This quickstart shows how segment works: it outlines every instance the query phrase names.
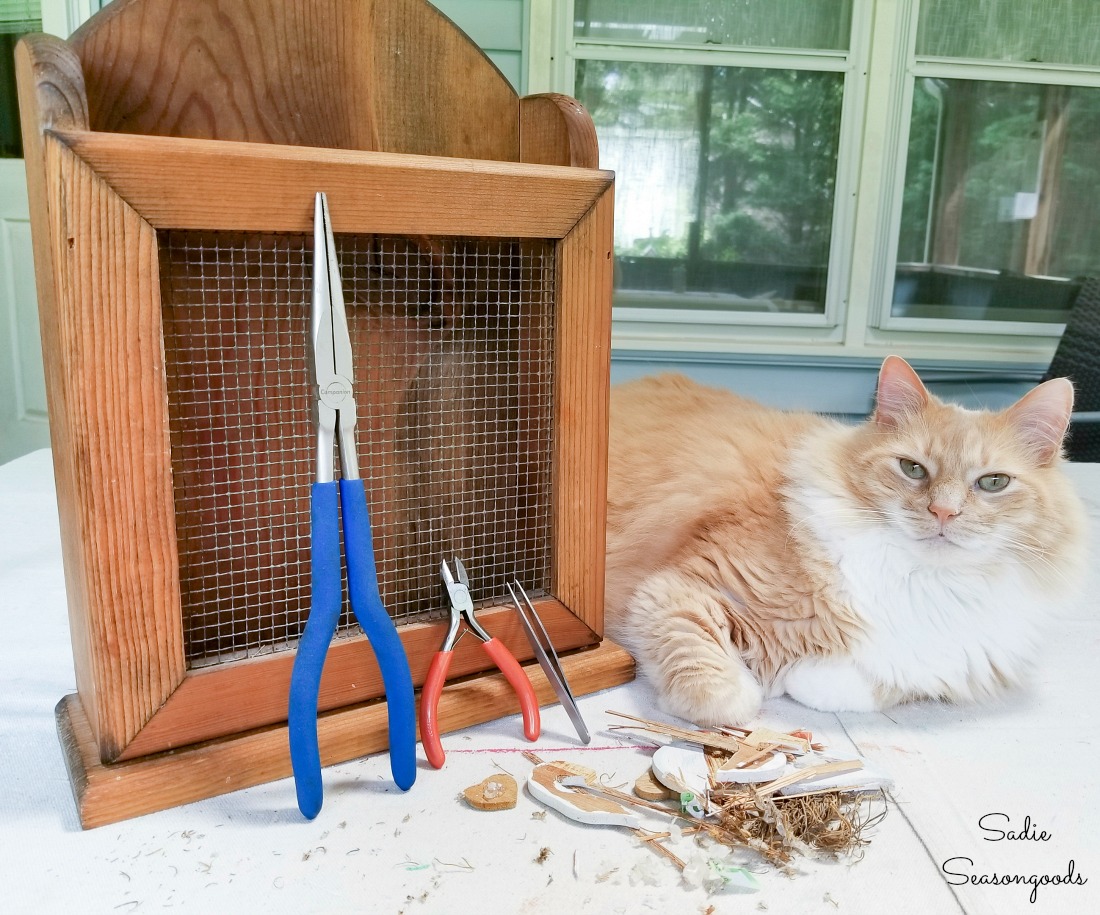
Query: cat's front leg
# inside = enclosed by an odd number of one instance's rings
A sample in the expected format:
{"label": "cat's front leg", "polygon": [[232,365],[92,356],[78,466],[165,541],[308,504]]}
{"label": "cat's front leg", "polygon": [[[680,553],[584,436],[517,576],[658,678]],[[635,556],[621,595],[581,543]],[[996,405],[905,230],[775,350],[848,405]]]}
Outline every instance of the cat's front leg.
{"label": "cat's front leg", "polygon": [[786,693],[797,701],[809,707],[823,711],[875,711],[883,707],[873,682],[849,655],[807,658],[797,662],[787,671],[783,683]]}
{"label": "cat's front leg", "polygon": [[736,650],[730,633],[733,621],[721,593],[690,576],[672,570],[651,575],[635,592],[627,605],[620,638],[633,653],[643,674],[656,684],[662,709],[674,715],[703,725],[744,723],[758,714],[764,691]]}

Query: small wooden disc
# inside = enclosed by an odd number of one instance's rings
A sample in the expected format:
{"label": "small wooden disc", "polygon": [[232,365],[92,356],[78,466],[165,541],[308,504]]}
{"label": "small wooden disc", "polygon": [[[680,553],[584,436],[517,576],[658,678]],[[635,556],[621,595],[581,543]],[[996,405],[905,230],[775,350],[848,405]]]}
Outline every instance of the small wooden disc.
{"label": "small wooden disc", "polygon": [[659,801],[671,798],[675,795],[654,777],[651,770],[646,770],[637,779],[634,785],[634,792],[639,798],[650,801]]}
{"label": "small wooden disc", "polygon": [[465,789],[463,795],[468,803],[476,809],[488,811],[511,809],[517,805],[518,788],[515,780],[512,776],[502,773],[498,773],[488,777],[481,782]]}

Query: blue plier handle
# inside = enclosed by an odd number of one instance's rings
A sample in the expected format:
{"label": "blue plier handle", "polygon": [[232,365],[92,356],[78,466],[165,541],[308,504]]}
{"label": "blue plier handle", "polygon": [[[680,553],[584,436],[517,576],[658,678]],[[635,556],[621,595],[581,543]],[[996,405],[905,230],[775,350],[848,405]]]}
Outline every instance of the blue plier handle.
{"label": "blue plier handle", "polygon": [[[391,770],[396,784],[406,790],[415,782],[416,766],[415,700],[411,673],[404,648],[379,594],[370,520],[363,481],[359,477],[355,438],[356,413],[352,387],[351,349],[326,198],[320,192],[316,199],[311,363],[315,384],[315,421],[317,429],[317,479],[311,487],[311,609],[294,661],[289,692],[288,721],[290,752],[299,809],[312,820],[321,809],[323,797],[317,727],[317,710],[320,682],[326,655],[338,623],[342,605],[340,531],[342,519],[349,591],[353,614],[369,640],[381,671],[388,707]],[[334,480],[333,451],[338,429],[342,479]]]}

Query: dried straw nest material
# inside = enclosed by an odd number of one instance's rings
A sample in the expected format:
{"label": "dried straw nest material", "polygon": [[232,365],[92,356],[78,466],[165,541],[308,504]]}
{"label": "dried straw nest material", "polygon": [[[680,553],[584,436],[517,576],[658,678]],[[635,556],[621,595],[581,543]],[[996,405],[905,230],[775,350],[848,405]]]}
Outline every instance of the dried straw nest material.
{"label": "dried straw nest material", "polygon": [[763,795],[752,786],[711,783],[710,801],[719,810],[712,821],[697,821],[694,829],[726,845],[752,848],[774,865],[786,865],[797,854],[806,856],[824,854],[840,857],[862,856],[862,849],[870,843],[864,832],[879,823],[886,813],[885,795],[882,791],[868,792],[844,791],[826,789],[788,797]]}

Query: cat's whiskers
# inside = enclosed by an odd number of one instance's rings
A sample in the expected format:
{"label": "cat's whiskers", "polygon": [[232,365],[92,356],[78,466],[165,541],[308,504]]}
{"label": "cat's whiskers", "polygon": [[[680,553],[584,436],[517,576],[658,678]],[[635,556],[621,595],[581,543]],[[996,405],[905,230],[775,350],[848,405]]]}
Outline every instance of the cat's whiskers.
{"label": "cat's whiskers", "polygon": [[1026,552],[1045,555],[1049,555],[1052,551],[1044,545],[1043,541],[1034,535],[1022,531],[1013,535],[1003,530],[995,530],[992,535],[994,540],[1000,544],[1018,548]]}
{"label": "cat's whiskers", "polygon": [[[784,543],[784,548],[788,547],[792,536],[801,528],[824,516],[844,515],[848,524],[852,526],[862,525],[871,526],[881,524],[882,520],[896,522],[900,519],[895,514],[885,510],[865,508],[854,506],[842,506],[831,509],[823,510],[816,510],[813,515],[804,518],[793,524],[788,531]],[[856,515],[872,516],[862,518]]]}
{"label": "cat's whiskers", "polygon": [[1005,540],[1012,539],[1015,543],[1018,538],[1025,538],[1033,544],[1037,548],[1043,549],[1046,552],[1050,552],[1047,548],[1043,546],[1044,542],[1038,536],[1024,531],[1020,531],[1015,538],[1008,538],[1006,534],[1002,532],[998,532],[998,536]]}
{"label": "cat's whiskers", "polygon": [[1037,565],[1043,566],[1052,578],[1064,583],[1071,583],[1072,579],[1053,563],[1041,557],[1037,556],[1029,559],[1022,557],[1015,559],[1006,559],[1001,562],[1005,566],[1033,568]]}
{"label": "cat's whiskers", "polygon": [[1023,541],[1017,539],[1005,537],[1001,537],[1000,542],[1006,546],[1013,548],[1019,553],[1024,556],[1033,558],[1045,563],[1050,564],[1053,568],[1053,564],[1048,557],[1052,555],[1052,551],[1041,546],[1029,544]]}
{"label": "cat's whiskers", "polygon": [[1019,557],[1017,561],[1008,563],[1014,565],[1028,565],[1033,563],[1042,566],[1060,580],[1065,582],[1069,580],[1064,571],[1048,557],[1055,555],[1054,551],[1042,546],[1034,535],[1022,534],[1035,542],[1031,545],[1018,537],[1014,537],[1002,532],[997,532],[993,537],[999,545],[1007,547],[1014,551]]}

